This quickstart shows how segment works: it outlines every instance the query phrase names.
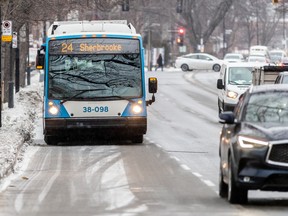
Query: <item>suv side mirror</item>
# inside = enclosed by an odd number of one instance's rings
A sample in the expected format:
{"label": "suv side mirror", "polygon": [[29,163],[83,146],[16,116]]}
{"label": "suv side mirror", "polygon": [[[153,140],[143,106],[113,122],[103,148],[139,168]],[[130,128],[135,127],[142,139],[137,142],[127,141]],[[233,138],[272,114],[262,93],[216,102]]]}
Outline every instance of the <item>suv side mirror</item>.
{"label": "suv side mirror", "polygon": [[224,87],[222,79],[218,79],[217,82],[217,89],[224,89]]}

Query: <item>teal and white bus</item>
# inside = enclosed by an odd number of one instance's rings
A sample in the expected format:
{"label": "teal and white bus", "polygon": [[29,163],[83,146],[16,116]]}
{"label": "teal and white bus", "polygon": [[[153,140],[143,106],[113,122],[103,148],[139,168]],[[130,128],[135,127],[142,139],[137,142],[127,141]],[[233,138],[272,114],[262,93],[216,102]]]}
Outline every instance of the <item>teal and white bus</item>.
{"label": "teal and white bus", "polygon": [[38,52],[37,59],[37,69],[44,69],[44,83],[43,130],[45,142],[49,145],[53,145],[65,140],[72,135],[92,135],[110,137],[123,137],[130,140],[134,143],[142,143],[147,129],[147,111],[146,107],[156,100],[154,95],[157,91],[157,80],[154,76],[148,79],[148,92],[153,94],[151,100],[146,101],[144,61],[144,50],[141,35],[137,34],[135,28],[124,20],[105,21],[80,21],[54,22],[49,28],[46,41]]}

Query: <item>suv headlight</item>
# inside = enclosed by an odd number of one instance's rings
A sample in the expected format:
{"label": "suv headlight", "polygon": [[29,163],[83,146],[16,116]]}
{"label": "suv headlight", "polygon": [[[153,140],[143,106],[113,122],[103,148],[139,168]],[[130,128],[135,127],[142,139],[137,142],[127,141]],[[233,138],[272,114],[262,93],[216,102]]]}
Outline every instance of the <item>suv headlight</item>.
{"label": "suv headlight", "polygon": [[236,99],[238,95],[238,93],[232,91],[228,91],[227,93],[227,97],[234,99]]}
{"label": "suv headlight", "polygon": [[268,142],[263,140],[251,138],[243,136],[238,136],[238,142],[242,148],[255,148],[259,147],[268,146]]}

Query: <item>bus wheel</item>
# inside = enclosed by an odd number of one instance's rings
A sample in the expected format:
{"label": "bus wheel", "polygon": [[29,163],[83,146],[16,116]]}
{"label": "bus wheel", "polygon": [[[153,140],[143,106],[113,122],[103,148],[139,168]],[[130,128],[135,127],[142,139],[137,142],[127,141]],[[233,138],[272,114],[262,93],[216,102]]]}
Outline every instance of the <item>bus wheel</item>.
{"label": "bus wheel", "polygon": [[138,135],[133,137],[132,137],[131,141],[133,142],[131,143],[143,143],[143,135]]}
{"label": "bus wheel", "polygon": [[57,137],[56,136],[52,136],[46,135],[44,137],[44,141],[45,141],[47,145],[57,145],[58,141]]}

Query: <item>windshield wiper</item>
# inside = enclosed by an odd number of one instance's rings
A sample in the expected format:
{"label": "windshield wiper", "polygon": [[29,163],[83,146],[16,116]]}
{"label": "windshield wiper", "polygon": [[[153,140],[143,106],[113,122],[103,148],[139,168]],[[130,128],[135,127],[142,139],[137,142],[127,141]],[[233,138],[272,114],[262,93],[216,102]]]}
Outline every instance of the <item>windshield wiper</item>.
{"label": "windshield wiper", "polygon": [[132,99],[117,95],[112,95],[114,96],[105,96],[100,98],[106,99],[110,99],[117,98],[121,99],[126,100],[132,103],[134,103],[136,102],[132,100]]}
{"label": "windshield wiper", "polygon": [[84,90],[76,90],[78,91],[82,91],[68,98],[61,101],[60,104],[62,104],[73,99],[82,94],[86,92],[92,91],[96,91],[105,90],[107,89],[88,89]]}

